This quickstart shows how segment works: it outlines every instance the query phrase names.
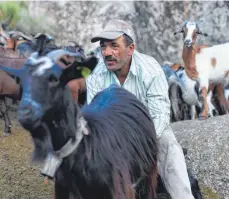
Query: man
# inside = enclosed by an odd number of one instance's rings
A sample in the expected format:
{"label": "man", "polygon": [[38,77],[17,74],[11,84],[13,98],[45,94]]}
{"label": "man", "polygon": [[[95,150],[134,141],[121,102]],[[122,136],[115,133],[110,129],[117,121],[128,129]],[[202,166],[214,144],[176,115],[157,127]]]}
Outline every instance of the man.
{"label": "man", "polygon": [[115,83],[121,86],[136,95],[141,102],[147,106],[155,126],[158,140],[159,153],[158,156],[158,162],[159,172],[164,184],[172,199],[194,199],[192,195],[184,157],[181,147],[177,142],[169,123],[170,119],[170,103],[168,95],[168,85],[164,73],[157,61],[153,58],[144,54],[142,54],[135,50],[135,38],[133,28],[122,20],[110,20],[101,33],[101,34],[91,39],[91,42],[95,42],[100,41],[101,52],[102,58],[90,76],[86,79],[87,97],[87,103],[90,103],[93,97],[100,91],[106,88],[111,84]]}

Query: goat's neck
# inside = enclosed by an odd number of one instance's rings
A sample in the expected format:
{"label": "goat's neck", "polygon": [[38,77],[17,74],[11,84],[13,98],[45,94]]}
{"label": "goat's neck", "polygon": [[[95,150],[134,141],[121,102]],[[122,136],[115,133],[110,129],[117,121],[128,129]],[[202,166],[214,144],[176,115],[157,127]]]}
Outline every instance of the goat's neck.
{"label": "goat's neck", "polygon": [[47,123],[51,136],[53,148],[55,151],[58,150],[63,147],[70,138],[75,138],[75,134],[77,129],[77,113],[79,112],[79,108],[77,106],[74,102],[71,96],[66,96],[70,98],[68,100],[67,98],[67,103],[64,103],[64,106],[56,112],[51,114],[53,115],[52,116]]}
{"label": "goat's neck", "polygon": [[182,56],[185,66],[185,70],[187,74],[191,79],[196,78],[197,78],[198,74],[196,68],[196,53],[195,46],[194,44],[190,47],[183,46]]}

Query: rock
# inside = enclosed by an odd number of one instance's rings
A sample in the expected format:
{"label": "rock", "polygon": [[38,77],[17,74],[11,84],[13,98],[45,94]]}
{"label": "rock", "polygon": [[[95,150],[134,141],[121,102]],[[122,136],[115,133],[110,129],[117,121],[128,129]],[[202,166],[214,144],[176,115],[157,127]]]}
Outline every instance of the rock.
{"label": "rock", "polygon": [[[171,62],[181,62],[182,64],[181,54],[183,43],[182,35],[178,35],[174,36],[173,33],[182,26],[183,20],[204,20],[199,26],[201,31],[209,33],[209,37],[204,37],[198,36],[197,43],[202,44],[207,44],[211,45],[228,42],[229,38],[229,28],[227,19],[229,15],[227,11],[229,7],[229,3],[214,1],[216,2],[187,1],[183,2],[167,1],[147,1],[143,2],[139,1],[127,2],[103,2],[81,1],[77,2],[73,1],[63,2],[64,3],[52,2],[29,2],[29,7],[30,13],[36,16],[40,15],[45,16],[50,23],[54,24],[49,30],[56,26],[57,30],[53,31],[57,35],[53,35],[56,39],[57,43],[62,43],[63,38],[62,35],[70,36],[73,30],[77,30],[72,40],[78,40],[78,43],[83,43],[84,49],[90,49],[96,46],[90,42],[90,40],[94,33],[99,32],[102,26],[110,19],[119,18],[128,21],[133,27],[136,33],[136,37],[138,50],[154,57],[161,64],[167,60]],[[63,24],[64,27],[58,27],[56,23]],[[35,29],[33,26],[29,29]],[[61,20],[67,21],[63,23]],[[47,24],[46,19],[44,24]],[[47,28],[47,25],[42,26]],[[208,10],[207,14],[204,13]],[[63,34],[58,33],[63,32]]]}
{"label": "rock", "polygon": [[171,125],[173,129],[179,143],[184,147],[188,149],[188,158],[186,158],[187,166],[193,173],[199,181],[201,187],[207,187],[217,192],[220,198],[229,199],[229,145],[229,115],[225,115],[223,116],[219,116],[202,121],[196,120],[192,121],[188,121],[176,122]]}

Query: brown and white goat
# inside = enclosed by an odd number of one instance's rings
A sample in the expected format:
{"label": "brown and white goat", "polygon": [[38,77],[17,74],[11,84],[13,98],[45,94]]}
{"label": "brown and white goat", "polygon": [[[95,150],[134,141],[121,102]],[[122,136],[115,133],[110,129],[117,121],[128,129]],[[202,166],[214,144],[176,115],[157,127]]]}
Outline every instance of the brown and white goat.
{"label": "brown and white goat", "polygon": [[[20,91],[20,87],[16,80],[17,79],[15,79],[4,72],[0,70],[0,102],[1,104],[0,111],[2,115],[5,122],[5,127],[3,133],[5,135],[9,135],[11,132],[11,123],[8,114],[8,113],[5,96],[6,97],[10,98],[16,101],[21,99]],[[17,68],[17,69],[21,68],[24,64],[26,59],[20,58],[14,58],[4,57],[0,57],[0,66],[8,66],[11,68]]]}
{"label": "brown and white goat", "polygon": [[203,45],[205,46],[199,46],[195,45],[198,34],[202,35],[207,36],[207,33],[203,33],[199,30],[198,23],[189,21],[185,22],[181,29],[177,32],[173,33],[175,34],[179,33],[183,33],[184,37],[184,44],[182,53],[182,57],[184,62],[185,68],[186,73],[190,78],[199,82],[202,96],[203,98],[203,109],[200,115],[200,119],[206,119],[208,116],[208,110],[209,108],[207,102],[207,94],[209,87],[210,83],[216,84],[220,84],[217,92],[219,96],[220,101],[220,107],[228,112],[228,109],[225,97],[224,96],[224,85],[229,82],[229,56],[228,58],[229,50],[229,43],[220,44],[220,45],[209,46]]}

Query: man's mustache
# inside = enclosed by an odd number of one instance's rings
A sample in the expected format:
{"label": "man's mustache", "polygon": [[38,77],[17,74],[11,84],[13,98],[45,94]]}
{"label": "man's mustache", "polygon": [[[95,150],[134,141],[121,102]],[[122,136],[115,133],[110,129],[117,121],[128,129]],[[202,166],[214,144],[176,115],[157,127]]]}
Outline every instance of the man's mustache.
{"label": "man's mustache", "polygon": [[105,61],[118,61],[113,57],[111,56],[107,56],[103,59],[105,59]]}

